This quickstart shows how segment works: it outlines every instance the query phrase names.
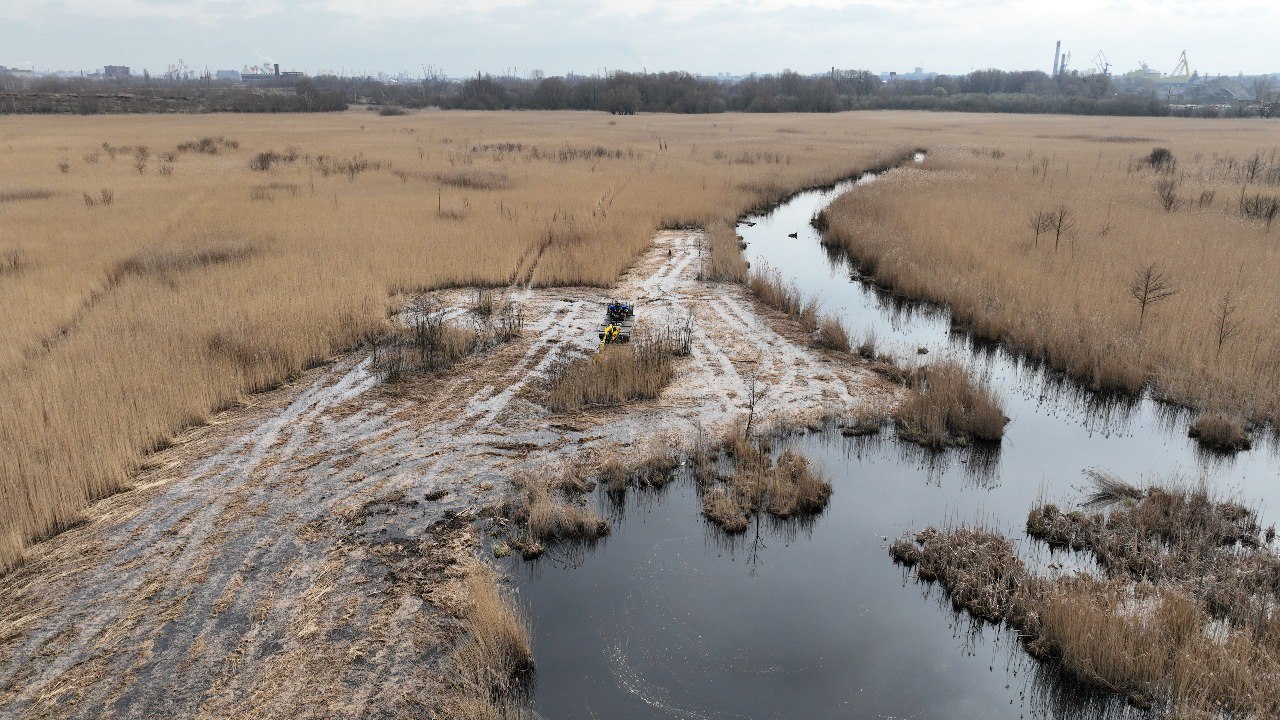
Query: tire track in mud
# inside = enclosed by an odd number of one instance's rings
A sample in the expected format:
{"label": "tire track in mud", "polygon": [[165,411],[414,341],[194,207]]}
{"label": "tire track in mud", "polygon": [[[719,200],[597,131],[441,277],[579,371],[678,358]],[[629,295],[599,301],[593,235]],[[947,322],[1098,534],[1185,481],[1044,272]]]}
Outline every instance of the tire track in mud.
{"label": "tire track in mud", "polygon": [[[746,411],[746,369],[771,386],[756,410],[758,419],[806,421],[836,409],[850,413],[893,397],[872,375],[794,344],[770,328],[740,285],[709,285],[695,279],[705,240],[696,232],[664,232],[611,293],[638,300],[639,333],[692,316],[692,352],[659,400],[558,417],[542,408],[538,389],[559,362],[594,350],[596,315],[609,293],[587,288],[513,289],[530,321],[522,337],[435,377],[421,378],[393,391],[378,384],[368,357],[351,356],[310,372],[298,383],[255,398],[154,457],[135,489],[92,507],[88,523],[35,548],[28,564],[0,580],[0,705],[10,717],[293,717],[309,714],[402,716],[434,695],[441,659],[457,631],[455,561],[473,551],[466,518],[497,501],[519,472],[552,472],[557,465],[654,443],[666,447],[689,442],[698,428],[711,433],[741,420]],[[462,321],[470,321],[470,290],[432,292],[429,304]]]}

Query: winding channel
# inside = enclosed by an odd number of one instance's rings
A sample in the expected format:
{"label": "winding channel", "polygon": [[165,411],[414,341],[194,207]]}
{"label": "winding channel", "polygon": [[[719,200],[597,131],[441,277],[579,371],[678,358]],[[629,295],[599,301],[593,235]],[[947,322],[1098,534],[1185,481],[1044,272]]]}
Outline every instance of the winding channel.
{"label": "winding channel", "polygon": [[908,531],[955,522],[983,522],[1022,540],[1020,549],[1046,573],[1070,562],[1024,540],[1025,513],[1040,497],[1072,504],[1082,496],[1085,468],[1103,468],[1133,481],[1205,477],[1220,491],[1259,507],[1264,526],[1280,520],[1280,466],[1275,438],[1260,438],[1253,450],[1228,458],[1201,454],[1186,434],[1188,417],[1147,397],[1127,400],[1094,394],[1024,358],[952,331],[948,312],[942,307],[900,301],[864,281],[844,260],[828,256],[808,220],[835,197],[875,178],[868,176],[826,190],[801,193],[765,216],[747,218],[739,226],[752,265],[765,263],[822,300],[823,310],[841,316],[855,335],[873,329],[881,348],[905,363],[951,355],[988,374],[1012,418],[999,452],[955,451],[932,455],[894,441],[891,432],[859,440],[821,432],[791,441],[824,467],[835,488],[829,509],[808,527],[761,522],[731,541],[702,521],[693,484],[674,482],[657,496],[631,492],[621,509],[602,504],[615,528],[607,542],[593,549],[560,549],[536,565],[513,561],[510,568],[531,617],[537,672],[533,705],[542,718],[673,718],[705,720],[748,718],[904,718],[965,719],[1146,717],[1122,702],[1064,687],[1053,672],[1027,658],[1012,633],[957,616],[937,592],[907,579],[885,552],[888,542]]}

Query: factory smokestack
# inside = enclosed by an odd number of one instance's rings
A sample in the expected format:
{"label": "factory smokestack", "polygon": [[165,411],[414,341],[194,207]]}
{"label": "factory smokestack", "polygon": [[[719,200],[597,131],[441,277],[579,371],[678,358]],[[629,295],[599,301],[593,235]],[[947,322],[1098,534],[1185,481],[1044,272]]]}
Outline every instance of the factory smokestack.
{"label": "factory smokestack", "polygon": [[1060,54],[1061,42],[1060,40],[1056,42],[1055,50],[1055,54],[1052,77],[1057,77],[1059,73],[1060,63]]}
{"label": "factory smokestack", "polygon": [[280,75],[280,67],[278,63],[274,63],[276,64],[273,64],[274,74],[277,77],[281,76]]}

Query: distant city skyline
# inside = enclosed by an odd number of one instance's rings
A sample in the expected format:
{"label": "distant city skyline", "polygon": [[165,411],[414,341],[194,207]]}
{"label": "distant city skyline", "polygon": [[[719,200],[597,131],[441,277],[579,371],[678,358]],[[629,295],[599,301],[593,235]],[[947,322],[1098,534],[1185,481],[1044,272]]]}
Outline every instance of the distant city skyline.
{"label": "distant city skyline", "polygon": [[0,65],[41,70],[91,70],[114,64],[159,73],[181,58],[197,72],[279,63],[282,70],[420,76],[428,67],[452,77],[484,73],[594,74],[611,70],[684,70],[706,75],[794,70],[807,74],[835,68],[909,72],[916,67],[949,75],[985,68],[1050,70],[1057,39],[1071,55],[1070,69],[1089,70],[1101,50],[1117,74],[1133,69],[1144,61],[1158,71],[1170,72],[1185,49],[1193,69],[1205,74],[1264,73],[1280,69],[1274,29],[1280,26],[1280,4],[1255,2],[1206,3],[1084,0],[1062,3],[981,0],[977,2],[758,0],[732,4],[716,0],[667,1],[487,0],[472,3],[390,0],[373,4],[345,0],[305,3],[276,0],[99,0],[34,0],[0,6]]}

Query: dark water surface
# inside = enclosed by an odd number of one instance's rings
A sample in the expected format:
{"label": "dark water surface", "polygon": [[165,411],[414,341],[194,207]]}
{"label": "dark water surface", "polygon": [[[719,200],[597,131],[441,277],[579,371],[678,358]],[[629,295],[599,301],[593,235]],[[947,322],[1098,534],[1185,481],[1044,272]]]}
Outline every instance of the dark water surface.
{"label": "dark water surface", "polygon": [[1141,716],[1121,703],[1084,696],[1058,684],[1055,675],[1026,658],[1012,634],[957,617],[935,591],[907,579],[888,557],[887,542],[908,531],[955,522],[984,522],[1019,538],[1024,555],[1043,569],[1088,567],[1076,557],[1052,556],[1024,539],[1026,511],[1041,497],[1070,504],[1081,497],[1086,467],[1110,470],[1132,480],[1207,477],[1219,488],[1261,508],[1264,525],[1280,520],[1280,467],[1275,440],[1265,438],[1233,459],[1202,455],[1185,435],[1189,419],[1148,399],[1127,403],[1090,394],[1003,351],[978,347],[962,334],[951,334],[945,310],[899,303],[852,277],[850,267],[828,257],[808,223],[813,214],[851,184],[830,191],[803,193],[769,215],[739,226],[752,265],[766,263],[823,300],[824,311],[839,314],[855,334],[874,329],[881,348],[910,363],[924,346],[932,357],[952,355],[988,372],[1012,419],[997,454],[965,451],[931,455],[894,441],[888,431],[871,440],[816,433],[790,441],[823,467],[835,487],[829,508],[808,526],[775,523],[766,518],[733,541],[702,521],[693,483],[678,481],[654,495],[631,492],[621,509],[599,499],[615,530],[597,549],[558,548],[536,564],[513,562],[511,568],[532,621],[537,672],[534,707],[544,718],[1082,718]]}

